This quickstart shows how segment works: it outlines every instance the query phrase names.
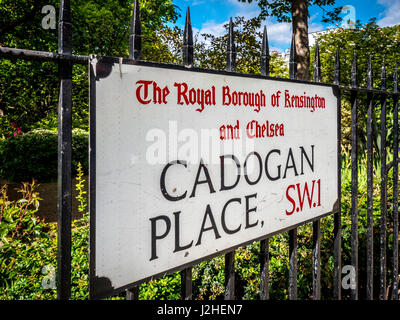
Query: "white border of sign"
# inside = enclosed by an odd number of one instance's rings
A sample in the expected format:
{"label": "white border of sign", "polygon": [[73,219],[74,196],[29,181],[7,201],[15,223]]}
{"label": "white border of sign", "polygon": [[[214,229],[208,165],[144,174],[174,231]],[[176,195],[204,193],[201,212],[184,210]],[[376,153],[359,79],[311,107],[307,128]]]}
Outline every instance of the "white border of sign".
{"label": "white border of sign", "polygon": [[[303,224],[319,219],[324,216],[329,215],[336,212],[338,207],[338,200],[332,210],[307,220],[273,232],[252,239],[217,252],[210,252],[200,258],[167,270],[162,270],[158,273],[137,281],[125,284],[114,288],[110,280],[106,277],[99,277],[96,271],[96,231],[96,193],[96,92],[97,82],[109,76],[114,66],[119,64],[120,67],[124,65],[137,65],[144,68],[149,67],[183,71],[190,73],[204,73],[212,75],[220,75],[234,77],[257,79],[261,81],[267,79],[283,83],[281,84],[296,83],[301,83],[309,85],[330,88],[337,101],[336,106],[336,126],[337,154],[337,163],[340,163],[340,122],[339,99],[339,90],[337,86],[325,84],[315,83],[293,80],[272,78],[255,75],[199,69],[188,69],[184,67],[159,64],[155,63],[141,62],[128,59],[122,59],[107,57],[93,57],[89,63],[90,71],[90,164],[89,180],[90,196],[89,200],[90,218],[90,297],[96,299],[119,293],[126,289],[138,284],[178,270],[181,270],[206,259],[214,257],[233,250],[238,247],[260,240],[270,237],[274,234],[278,234]],[[336,199],[341,199],[339,195],[340,187],[340,168],[335,168],[337,175],[337,186]]]}

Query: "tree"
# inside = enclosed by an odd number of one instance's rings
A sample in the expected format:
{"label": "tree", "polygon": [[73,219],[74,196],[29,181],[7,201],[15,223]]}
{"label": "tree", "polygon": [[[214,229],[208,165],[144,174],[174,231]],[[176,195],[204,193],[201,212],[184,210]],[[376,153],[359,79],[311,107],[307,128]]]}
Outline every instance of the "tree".
{"label": "tree", "polygon": [[[334,5],[335,0],[254,0],[257,3],[261,10],[260,17],[263,18],[270,15],[276,17],[279,22],[292,22],[293,35],[295,39],[295,43],[297,56],[297,75],[299,79],[306,80],[310,79],[309,69],[310,57],[308,38],[308,19],[309,15],[308,8],[311,6],[316,5],[320,7]],[[339,19],[340,8],[335,8],[328,12],[324,12],[323,22],[336,21]],[[237,0],[240,2],[246,2],[251,3],[253,0]]]}
{"label": "tree", "polygon": [[[49,62],[40,62],[0,59],[0,137],[10,135],[12,131],[11,123],[15,123],[25,132],[39,125],[43,127],[57,127],[57,119],[56,115],[58,96],[58,88],[57,65]],[[73,34],[73,53],[82,55],[95,54],[127,57],[129,45],[129,29],[133,5],[133,0],[76,0],[71,3]],[[57,52],[58,48],[57,29],[43,29],[42,20],[46,15],[41,12],[45,5],[54,6],[57,17],[60,0],[0,0],[0,46],[44,51]],[[174,23],[178,16],[178,8],[169,0],[141,0],[140,4],[143,39],[143,59],[157,61],[171,58],[168,46],[158,34],[168,31],[168,23]],[[74,102],[73,123],[74,127],[88,128],[88,107],[87,86],[88,78],[86,66],[75,65],[73,75],[73,96]]]}

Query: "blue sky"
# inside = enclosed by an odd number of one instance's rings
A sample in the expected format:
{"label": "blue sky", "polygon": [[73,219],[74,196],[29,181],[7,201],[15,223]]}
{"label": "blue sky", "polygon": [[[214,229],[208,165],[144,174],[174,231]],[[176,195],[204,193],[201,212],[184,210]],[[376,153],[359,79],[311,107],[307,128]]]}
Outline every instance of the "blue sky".
{"label": "blue sky", "polygon": [[[181,10],[181,15],[176,24],[181,27],[184,26],[186,7],[190,7],[192,25],[194,32],[207,33],[211,33],[215,35],[222,35],[225,31],[222,25],[227,22],[230,17],[241,16],[250,18],[258,15],[259,11],[258,7],[254,2],[251,4],[245,3],[241,3],[237,0],[174,0],[174,4],[178,6]],[[356,19],[364,23],[368,22],[373,17],[377,18],[378,25],[385,26],[400,24],[400,0],[337,0],[334,7],[344,6],[348,5],[354,8],[342,14],[343,18],[349,15],[354,15]],[[269,39],[270,49],[284,50],[290,46],[291,27],[290,23],[278,23],[274,18],[268,17],[264,23],[267,26]],[[329,27],[334,27],[336,26],[321,23],[323,12],[319,7],[315,6],[310,8],[309,31],[312,32],[325,30]]]}

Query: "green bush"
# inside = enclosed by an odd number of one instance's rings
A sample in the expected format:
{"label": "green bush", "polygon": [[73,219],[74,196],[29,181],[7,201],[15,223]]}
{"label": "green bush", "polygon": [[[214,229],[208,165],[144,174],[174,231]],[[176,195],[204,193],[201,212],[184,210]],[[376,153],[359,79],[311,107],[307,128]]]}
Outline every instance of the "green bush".
{"label": "green bush", "polygon": [[[4,140],[0,140],[0,176],[6,180],[18,182],[36,180],[40,182],[48,182],[57,180],[58,156],[58,135],[57,131],[39,129],[35,129],[25,134],[13,136]],[[87,174],[88,166],[88,133],[80,129],[74,129],[72,135],[72,162],[73,174],[75,175],[78,162],[82,163],[83,171]]]}
{"label": "green bush", "polygon": [[29,184],[25,182],[19,191],[21,198],[16,201],[9,201],[7,197],[7,185],[2,186],[0,193],[0,299],[48,299],[52,297],[51,291],[45,290],[41,283],[47,274],[43,273],[43,267],[53,265],[56,258],[56,242],[53,241],[56,229],[47,225],[35,215],[38,209],[40,199],[35,191],[36,183]]}
{"label": "green bush", "polygon": [[[42,222],[35,215],[40,198],[34,190],[24,184],[21,200],[8,202],[4,186],[0,191],[0,299],[52,299],[56,297],[55,289],[44,289],[42,283],[47,274],[42,272],[45,265],[56,266],[57,243],[56,234],[56,225]],[[78,165],[77,183],[79,210],[84,216],[72,222],[72,276],[71,299],[88,299],[88,238],[89,224],[86,203],[86,195],[83,189],[83,173]],[[258,241],[252,244],[235,250],[235,294],[237,299],[258,299],[260,282],[260,245]],[[271,300],[288,299],[288,267],[289,263],[288,233],[281,233],[269,238],[269,291]],[[218,300],[224,298],[224,255],[193,265],[193,298],[197,300]],[[298,228],[298,299],[303,300],[312,299],[312,224],[308,223]],[[334,226],[333,215],[321,219],[321,297],[325,300],[333,299],[333,279],[334,269],[333,258]],[[351,208],[351,167],[347,155],[342,163],[342,266],[350,264],[351,254]],[[361,158],[359,165],[359,258],[360,300],[365,298],[366,265],[365,261],[366,251],[366,171],[365,158]],[[172,300],[181,298],[181,281],[179,271],[166,276],[140,285],[140,299],[163,299]],[[374,240],[377,245],[379,240],[380,195],[379,191],[380,169],[375,167],[373,196],[374,208]],[[392,198],[393,194],[393,170],[390,170],[388,180],[388,253],[392,252],[393,208]],[[375,280],[379,280],[379,255],[377,250],[375,257]],[[342,290],[343,299],[350,299],[350,290]],[[392,286],[392,274],[389,266],[388,275],[388,286]],[[120,299],[124,297],[123,293],[110,299]],[[390,266],[392,258],[389,253],[388,260]],[[388,157],[392,161],[390,153]]]}

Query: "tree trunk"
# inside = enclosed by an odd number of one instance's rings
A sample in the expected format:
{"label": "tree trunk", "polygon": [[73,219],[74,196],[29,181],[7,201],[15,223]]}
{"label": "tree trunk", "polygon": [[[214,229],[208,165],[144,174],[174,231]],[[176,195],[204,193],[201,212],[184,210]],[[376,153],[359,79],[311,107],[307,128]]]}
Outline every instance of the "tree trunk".
{"label": "tree trunk", "polygon": [[309,73],[310,57],[308,39],[308,5],[307,0],[292,0],[292,24],[293,32],[295,37],[295,41],[297,60],[297,73],[298,79],[303,80],[310,80],[310,71]]}

